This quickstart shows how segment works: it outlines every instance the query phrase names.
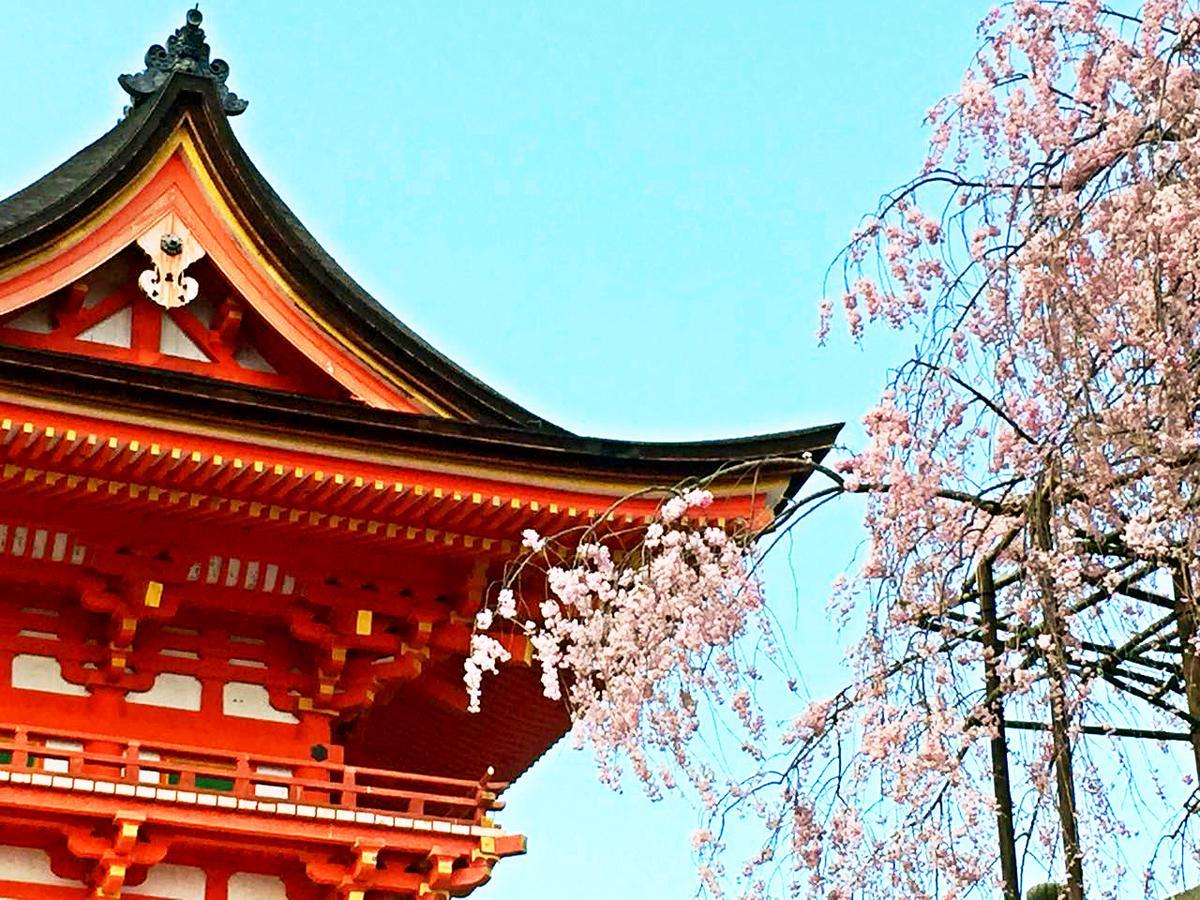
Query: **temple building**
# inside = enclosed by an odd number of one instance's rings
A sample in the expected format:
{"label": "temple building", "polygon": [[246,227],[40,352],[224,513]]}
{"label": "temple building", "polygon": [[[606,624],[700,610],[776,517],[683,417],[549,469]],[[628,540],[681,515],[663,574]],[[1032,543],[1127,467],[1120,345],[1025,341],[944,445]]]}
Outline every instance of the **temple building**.
{"label": "temple building", "polygon": [[[588,522],[629,493],[710,474],[736,459],[789,457],[748,477],[717,482],[709,520],[763,525],[804,480],[803,453],[819,458],[835,440],[836,426],[751,438],[689,443],[637,443],[577,436],[518,406],[437,353],[352,280],[299,223],[240,148],[229,121],[248,107],[228,86],[229,65],[210,56],[198,10],[162,45],[149,48],[144,71],[118,79],[131,101],[118,125],[37,182],[0,203],[0,898],[115,898],[177,900],[460,897],[487,882],[498,859],[525,851],[525,838],[502,827],[499,795],[569,729],[567,712],[544,697],[522,636],[507,637],[513,658],[489,684],[481,713],[469,714],[462,675],[475,613],[517,552],[523,528],[552,533]],[[645,522],[661,501],[648,495],[619,507],[622,523]]]}

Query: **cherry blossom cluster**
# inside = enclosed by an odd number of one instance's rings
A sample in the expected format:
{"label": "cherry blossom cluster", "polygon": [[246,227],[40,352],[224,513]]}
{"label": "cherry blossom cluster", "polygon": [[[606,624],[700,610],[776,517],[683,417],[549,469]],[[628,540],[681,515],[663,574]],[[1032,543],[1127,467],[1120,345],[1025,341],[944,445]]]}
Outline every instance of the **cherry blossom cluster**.
{"label": "cherry blossom cluster", "polygon": [[666,498],[652,521],[639,528],[631,545],[628,534],[544,537],[528,530],[523,537],[526,554],[515,571],[527,575],[532,566],[542,574],[540,594],[517,590],[529,578],[514,577],[479,614],[465,677],[473,708],[478,708],[483,673],[492,672],[509,655],[489,630],[514,629],[529,641],[546,697],[564,701],[571,712],[575,737],[594,751],[604,780],[616,785],[628,768],[653,796],[676,784],[676,772],[684,772],[710,806],[716,805],[716,784],[710,771],[691,750],[705,704],[726,705],[740,726],[746,748],[753,749],[765,726],[747,687],[754,677],[738,657],[736,644],[763,612],[754,551],[726,529],[692,524],[688,518],[712,503],[712,493],[693,487]]}

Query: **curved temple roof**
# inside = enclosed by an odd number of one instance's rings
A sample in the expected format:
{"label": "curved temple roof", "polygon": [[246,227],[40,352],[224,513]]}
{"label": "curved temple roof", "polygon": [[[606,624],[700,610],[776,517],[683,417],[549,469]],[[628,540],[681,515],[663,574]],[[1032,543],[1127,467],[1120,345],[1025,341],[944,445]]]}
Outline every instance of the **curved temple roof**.
{"label": "curved temple roof", "polygon": [[[135,101],[118,125],[38,181],[0,203],[0,286],[48,246],[61,242],[125,191],[181,129],[188,129],[232,206],[261,245],[261,250],[316,315],[379,369],[398,373],[435,401],[443,416],[391,412],[348,401],[319,401],[282,392],[38,350],[0,346],[0,381],[78,397],[125,397],[128,404],[180,410],[181,405],[212,418],[269,425],[299,433],[323,433],[476,458],[503,457],[539,468],[607,473],[661,481],[708,474],[728,462],[765,457],[789,457],[783,468],[796,470],[795,458],[809,452],[818,460],[832,445],[841,425],[729,440],[677,443],[630,442],[578,437],[514,403],[437,352],[358,285],[312,237],[252,164],[231,130],[227,116],[241,112],[246,105],[225,87],[229,65],[209,58],[195,10],[164,48],[156,45],[147,54],[147,72],[120,79]],[[799,487],[800,478],[792,480],[789,493]]]}

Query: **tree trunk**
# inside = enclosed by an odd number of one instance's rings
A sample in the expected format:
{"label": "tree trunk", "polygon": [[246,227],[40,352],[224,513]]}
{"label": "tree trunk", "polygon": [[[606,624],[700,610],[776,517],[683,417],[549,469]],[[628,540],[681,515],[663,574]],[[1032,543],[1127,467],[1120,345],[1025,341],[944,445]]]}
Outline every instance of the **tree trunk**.
{"label": "tree trunk", "polygon": [[977,574],[981,620],[983,628],[985,683],[988,711],[994,730],[990,745],[994,792],[996,803],[998,838],[1004,900],[1020,900],[1019,868],[1016,850],[1014,818],[1005,727],[1004,706],[997,665],[1003,651],[997,633],[996,600],[991,560],[985,559],[978,565]]}

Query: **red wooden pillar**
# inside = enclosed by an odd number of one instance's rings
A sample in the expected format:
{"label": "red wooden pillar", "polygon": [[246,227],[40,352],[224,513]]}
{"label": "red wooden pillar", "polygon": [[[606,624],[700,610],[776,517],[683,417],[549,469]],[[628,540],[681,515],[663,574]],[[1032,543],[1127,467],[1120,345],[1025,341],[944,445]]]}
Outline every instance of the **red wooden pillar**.
{"label": "red wooden pillar", "polygon": [[226,870],[208,868],[206,872],[205,889],[205,900],[228,900],[228,886],[230,878],[230,872]]}
{"label": "red wooden pillar", "polygon": [[[300,711],[298,715],[299,719],[298,731],[307,745],[310,758],[317,763],[341,763],[341,748],[331,745],[330,716],[310,711]],[[329,769],[321,764],[313,766],[298,766],[295,771],[296,777],[306,780],[321,781],[329,781]],[[330,793],[310,787],[298,789],[296,800],[300,802],[320,804],[329,804]]]}
{"label": "red wooden pillar", "polygon": [[[120,688],[110,685],[96,685],[91,690],[91,702],[95,715],[95,723],[92,730],[118,734],[121,710],[124,703],[124,691]],[[124,744],[117,740],[88,740],[83,742],[85,752],[90,755],[94,754],[117,757],[125,752]],[[116,779],[121,777],[122,766],[117,763],[89,763],[82,765],[82,773],[92,777],[107,779]]]}

